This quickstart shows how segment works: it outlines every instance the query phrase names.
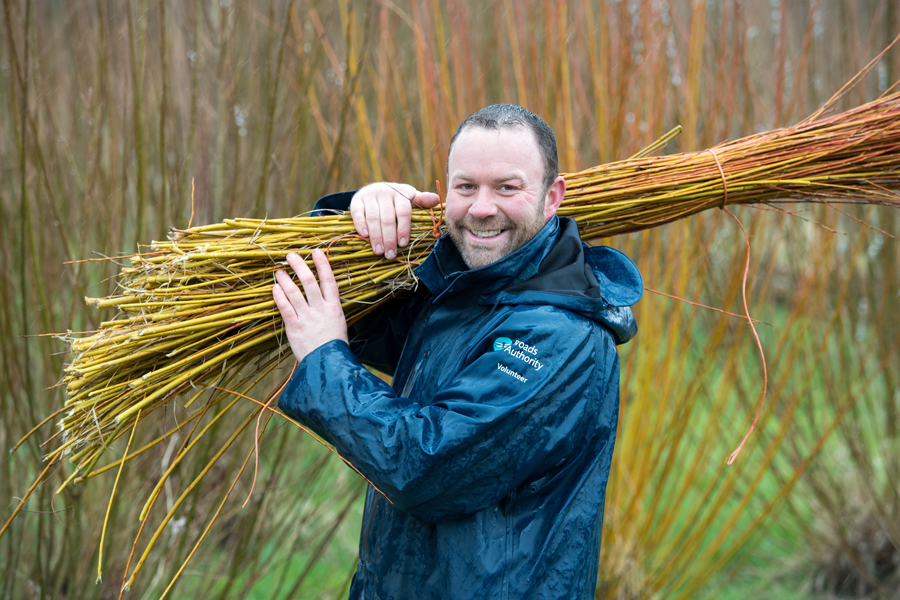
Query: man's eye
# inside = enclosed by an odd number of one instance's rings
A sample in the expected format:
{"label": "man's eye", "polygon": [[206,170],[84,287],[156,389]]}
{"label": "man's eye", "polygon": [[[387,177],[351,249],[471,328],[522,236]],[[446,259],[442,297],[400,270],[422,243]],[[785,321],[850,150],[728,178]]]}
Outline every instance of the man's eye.
{"label": "man's eye", "polygon": [[459,189],[464,190],[470,191],[474,189],[475,185],[468,183],[463,183],[458,186]]}
{"label": "man's eye", "polygon": [[509,192],[510,191],[515,191],[517,188],[513,185],[506,184],[501,186],[501,190]]}

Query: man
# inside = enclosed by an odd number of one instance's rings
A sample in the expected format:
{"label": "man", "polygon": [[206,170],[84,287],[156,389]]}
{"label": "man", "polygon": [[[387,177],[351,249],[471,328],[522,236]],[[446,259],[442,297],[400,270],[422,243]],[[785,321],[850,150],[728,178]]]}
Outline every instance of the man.
{"label": "man", "polygon": [[[574,220],[555,217],[565,193],[565,181],[558,174],[556,145],[552,130],[541,118],[520,107],[496,104],[471,115],[459,127],[450,145],[447,168],[446,218],[449,232],[415,273],[421,282],[418,292],[354,327],[349,338],[334,277],[323,253],[312,255],[322,285],[297,255],[288,257],[303,286],[303,294],[282,270],[272,293],[285,321],[287,338],[299,363],[278,404],[328,441],[372,483],[367,495],[360,544],[360,560],[350,591],[350,598],[408,599],[469,598],[592,598],[596,584],[603,506],[618,416],[618,359],[615,345],[633,337],[637,330],[629,307],[644,291],[639,272],[628,258],[611,248],[588,248],[581,243]],[[349,205],[357,231],[370,239],[375,252],[391,258],[410,241],[410,202],[433,207],[438,197],[401,184],[372,184],[353,195]],[[323,198],[316,208],[346,208],[350,193]],[[366,371],[363,362],[393,375],[392,387]]]}

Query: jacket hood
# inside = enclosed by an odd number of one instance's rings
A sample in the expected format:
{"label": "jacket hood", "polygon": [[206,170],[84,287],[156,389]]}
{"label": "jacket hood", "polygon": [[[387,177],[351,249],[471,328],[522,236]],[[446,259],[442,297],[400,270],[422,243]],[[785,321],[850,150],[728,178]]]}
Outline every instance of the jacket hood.
{"label": "jacket hood", "polygon": [[430,256],[415,272],[437,300],[446,293],[478,289],[480,303],[495,305],[551,305],[577,313],[600,323],[611,331],[617,344],[625,343],[637,334],[637,326],[630,307],[641,299],[644,289],[642,277],[634,262],[622,252],[610,247],[589,247],[581,241],[575,221],[569,218],[553,217],[529,243],[502,259],[479,269],[469,270],[451,239],[446,235],[439,240]]}

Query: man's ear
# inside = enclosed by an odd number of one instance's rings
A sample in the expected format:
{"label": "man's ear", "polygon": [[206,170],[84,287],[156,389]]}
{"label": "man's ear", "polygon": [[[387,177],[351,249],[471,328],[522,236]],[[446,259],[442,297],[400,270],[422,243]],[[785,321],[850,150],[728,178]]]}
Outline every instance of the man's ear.
{"label": "man's ear", "polygon": [[555,215],[565,195],[566,185],[564,178],[558,175],[551,185],[548,191],[545,203],[544,216],[545,223],[549,221],[551,217]]}

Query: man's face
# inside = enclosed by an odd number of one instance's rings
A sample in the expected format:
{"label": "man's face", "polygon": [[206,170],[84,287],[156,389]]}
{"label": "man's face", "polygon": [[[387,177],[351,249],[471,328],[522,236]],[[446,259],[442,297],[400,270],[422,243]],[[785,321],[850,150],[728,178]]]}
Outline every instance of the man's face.
{"label": "man's face", "polygon": [[543,187],[544,165],[541,153],[532,132],[524,127],[504,127],[497,131],[470,126],[458,136],[451,149],[448,159],[448,190],[446,198],[446,214],[450,236],[468,267],[475,269],[491,264],[513,252],[529,241],[555,212],[556,206],[548,207]]}

